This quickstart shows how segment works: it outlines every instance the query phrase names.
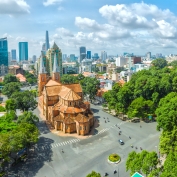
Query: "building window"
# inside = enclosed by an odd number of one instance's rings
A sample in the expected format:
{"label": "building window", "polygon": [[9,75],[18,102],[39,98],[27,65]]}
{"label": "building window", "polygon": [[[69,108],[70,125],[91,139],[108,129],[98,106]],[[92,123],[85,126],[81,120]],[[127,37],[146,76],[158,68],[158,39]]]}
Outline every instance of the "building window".
{"label": "building window", "polygon": [[82,126],[80,126],[80,130],[82,130]]}
{"label": "building window", "polygon": [[87,130],[87,127],[85,125],[85,130]]}
{"label": "building window", "polygon": [[68,126],[66,126],[66,129],[68,129]]}

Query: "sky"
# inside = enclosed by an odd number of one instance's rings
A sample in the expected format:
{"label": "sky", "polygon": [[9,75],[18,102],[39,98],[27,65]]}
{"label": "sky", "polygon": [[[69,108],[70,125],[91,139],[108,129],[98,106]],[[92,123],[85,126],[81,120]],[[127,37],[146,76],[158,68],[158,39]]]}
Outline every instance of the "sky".
{"label": "sky", "polygon": [[49,34],[50,46],[55,42],[59,47],[63,54],[72,54],[79,55],[79,47],[84,46],[93,53],[97,53],[100,55],[101,51],[106,51],[108,55],[121,55],[125,52],[132,53],[136,55],[143,55],[150,51],[152,54],[161,53],[165,55],[172,54],[177,54],[177,0],[171,0],[165,1],[159,0],[143,0],[145,1],[133,0],[0,0],[0,37],[8,37],[8,50],[16,49],[18,53],[18,42],[22,42],[24,41],[29,43],[29,56],[31,57],[35,55],[39,56],[42,48],[42,45],[45,41],[45,31],[48,30]]}

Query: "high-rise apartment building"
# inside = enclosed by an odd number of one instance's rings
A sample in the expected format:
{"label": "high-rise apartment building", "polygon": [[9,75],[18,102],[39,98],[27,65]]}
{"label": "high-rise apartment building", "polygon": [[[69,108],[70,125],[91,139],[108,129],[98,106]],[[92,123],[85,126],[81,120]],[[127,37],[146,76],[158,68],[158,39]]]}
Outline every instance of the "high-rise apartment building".
{"label": "high-rise apartment building", "polygon": [[91,51],[87,51],[87,59],[91,59]]}
{"label": "high-rise apartment building", "polygon": [[20,63],[22,61],[28,60],[28,42],[19,42],[19,59]]}
{"label": "high-rise apartment building", "polygon": [[67,58],[67,54],[63,54],[62,56],[62,60],[65,61]]}
{"label": "high-rise apartment building", "polygon": [[101,51],[101,60],[104,61],[107,59],[107,52],[103,51]]}
{"label": "high-rise apartment building", "polygon": [[49,42],[49,36],[48,31],[46,31],[46,35],[45,44],[45,48],[46,52],[50,47]]}
{"label": "high-rise apartment building", "polygon": [[11,58],[12,60],[16,60],[16,49],[12,49],[11,52]]}
{"label": "high-rise apartment building", "polygon": [[71,62],[75,62],[75,54],[70,54],[70,60]]}
{"label": "high-rise apartment building", "polygon": [[94,55],[92,57],[93,60],[98,60],[99,58],[99,57],[98,53],[94,53]]}
{"label": "high-rise apartment building", "polygon": [[7,38],[0,38],[0,75],[2,75],[6,73],[7,73],[8,67],[8,43]]}
{"label": "high-rise apartment building", "polygon": [[36,61],[36,55],[33,55],[32,60],[35,64]]}
{"label": "high-rise apartment building", "polygon": [[86,58],[86,47],[82,46],[79,48],[80,56],[80,62],[84,59]]}
{"label": "high-rise apartment building", "polygon": [[7,38],[0,38],[0,65],[3,65],[8,66],[8,43]]}
{"label": "high-rise apartment building", "polygon": [[147,52],[146,56],[149,60],[151,57],[151,52]]}

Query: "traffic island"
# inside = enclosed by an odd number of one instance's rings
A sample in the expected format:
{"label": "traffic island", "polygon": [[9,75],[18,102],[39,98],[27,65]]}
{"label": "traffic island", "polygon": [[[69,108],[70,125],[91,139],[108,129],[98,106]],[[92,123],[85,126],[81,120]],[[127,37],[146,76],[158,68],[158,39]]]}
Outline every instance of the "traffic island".
{"label": "traffic island", "polygon": [[108,158],[108,163],[118,164],[119,163],[121,159],[119,155],[115,153],[111,154],[110,154]]}

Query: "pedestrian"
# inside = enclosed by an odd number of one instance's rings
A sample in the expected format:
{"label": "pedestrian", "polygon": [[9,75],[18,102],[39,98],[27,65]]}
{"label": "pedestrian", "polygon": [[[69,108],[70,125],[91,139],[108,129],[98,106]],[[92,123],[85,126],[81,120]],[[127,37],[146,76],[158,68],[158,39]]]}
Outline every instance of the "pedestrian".
{"label": "pedestrian", "polygon": [[140,129],[142,127],[140,124]]}

